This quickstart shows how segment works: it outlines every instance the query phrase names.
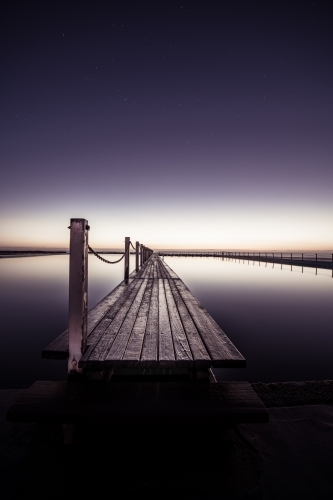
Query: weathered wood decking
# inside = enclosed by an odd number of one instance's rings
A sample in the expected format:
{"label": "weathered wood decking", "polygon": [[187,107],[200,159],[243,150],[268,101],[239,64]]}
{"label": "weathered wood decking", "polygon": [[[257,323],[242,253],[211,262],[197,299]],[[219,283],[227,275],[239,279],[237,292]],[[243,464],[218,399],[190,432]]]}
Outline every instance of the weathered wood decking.
{"label": "weathered wood decking", "polygon": [[[88,332],[87,347],[79,363],[80,367],[88,371],[97,371],[116,367],[127,368],[183,368],[204,369],[212,367],[245,367],[245,360],[236,348],[209,314],[192,294],[183,282],[170,267],[159,258],[157,254],[153,254],[138,272],[133,272],[127,282],[123,282],[90,311],[88,315]],[[63,359],[68,358],[68,330],[43,350],[42,356],[46,358]]]}

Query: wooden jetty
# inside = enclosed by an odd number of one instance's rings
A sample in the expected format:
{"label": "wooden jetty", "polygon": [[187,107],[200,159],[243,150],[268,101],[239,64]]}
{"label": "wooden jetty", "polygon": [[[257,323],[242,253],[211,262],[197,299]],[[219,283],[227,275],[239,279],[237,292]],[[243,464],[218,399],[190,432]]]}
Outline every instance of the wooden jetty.
{"label": "wooden jetty", "polygon": [[87,314],[88,223],[83,219],[71,219],[69,328],[42,351],[43,358],[68,359],[68,382],[35,382],[7,413],[8,420],[43,421],[58,421],[63,423],[94,422],[116,422],[137,419],[148,422],[173,420],[177,422],[219,422],[227,425],[242,422],[268,422],[268,412],[247,382],[231,382],[217,383],[210,368],[245,368],[245,359],[222,330],[172,269],[152,250],[136,242],[136,269],[129,274],[129,258],[130,238],[125,238],[124,280]]}
{"label": "wooden jetty", "polygon": [[[212,367],[245,367],[245,360],[236,348],[209,314],[191,293],[184,283],[169,266],[160,259],[157,254],[152,254],[139,271],[135,271],[98,304],[92,310],[88,316],[88,325],[87,346],[79,362],[79,367],[88,372],[104,372],[117,367],[126,368],[154,368],[207,370]],[[68,330],[43,350],[43,357],[66,359],[69,353],[69,336]]]}

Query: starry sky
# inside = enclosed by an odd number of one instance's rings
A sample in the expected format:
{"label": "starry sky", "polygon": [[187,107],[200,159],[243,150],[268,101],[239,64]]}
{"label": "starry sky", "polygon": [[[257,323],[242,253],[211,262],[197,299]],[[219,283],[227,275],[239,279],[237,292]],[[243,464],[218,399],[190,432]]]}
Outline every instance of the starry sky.
{"label": "starry sky", "polygon": [[8,2],[2,13],[1,145],[0,222],[0,248],[69,248],[69,218],[82,217],[90,221],[90,245],[98,249],[122,248],[125,235],[154,248],[190,248],[256,250],[328,250],[333,248],[333,32],[332,28],[333,8],[330,1],[260,0],[208,1],[157,1],[63,2],[26,0]]}

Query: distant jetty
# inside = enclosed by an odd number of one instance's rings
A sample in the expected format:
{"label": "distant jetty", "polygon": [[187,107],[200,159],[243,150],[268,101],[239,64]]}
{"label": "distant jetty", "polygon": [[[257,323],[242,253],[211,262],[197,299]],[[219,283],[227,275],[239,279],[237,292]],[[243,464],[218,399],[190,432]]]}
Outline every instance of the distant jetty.
{"label": "distant jetty", "polygon": [[160,251],[157,255],[164,257],[164,256],[203,257],[212,257],[219,258],[223,260],[243,260],[277,264],[292,266],[309,267],[317,269],[324,269],[333,270],[333,253],[326,253],[276,252],[239,252],[217,251]]}
{"label": "distant jetty", "polygon": [[0,258],[4,258],[25,257],[44,256],[55,255],[61,255],[68,254],[68,252],[66,251],[39,251],[29,250],[25,251],[20,250],[16,251],[0,251]]}

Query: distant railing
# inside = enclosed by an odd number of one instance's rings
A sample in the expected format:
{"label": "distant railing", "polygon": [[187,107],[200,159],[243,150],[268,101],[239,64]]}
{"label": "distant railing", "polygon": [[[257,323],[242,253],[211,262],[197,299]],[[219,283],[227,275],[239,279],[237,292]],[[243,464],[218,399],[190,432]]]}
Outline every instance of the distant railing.
{"label": "distant railing", "polygon": [[217,251],[161,251],[157,253],[161,256],[178,256],[211,257],[230,258],[235,259],[242,258],[240,259],[259,260],[273,260],[279,262],[285,260],[289,262],[292,261],[303,261],[322,262],[333,263],[333,253],[329,253],[287,252],[239,252]]}

